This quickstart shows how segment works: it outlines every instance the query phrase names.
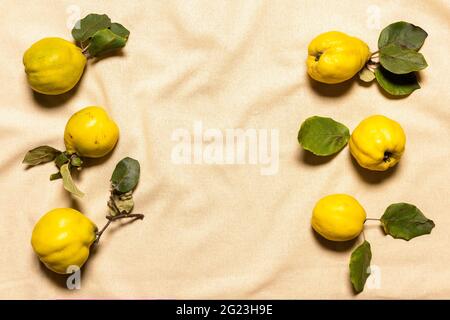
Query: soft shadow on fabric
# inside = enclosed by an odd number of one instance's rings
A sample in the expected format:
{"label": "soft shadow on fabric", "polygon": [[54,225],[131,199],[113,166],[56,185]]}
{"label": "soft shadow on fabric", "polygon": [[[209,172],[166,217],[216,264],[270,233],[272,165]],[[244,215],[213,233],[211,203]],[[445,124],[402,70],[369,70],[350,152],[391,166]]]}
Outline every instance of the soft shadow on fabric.
{"label": "soft shadow on fabric", "polygon": [[94,58],[93,57],[91,63],[94,65],[102,61],[102,60],[107,59],[113,57],[124,57],[126,56],[126,52],[122,50],[113,50],[115,51],[108,52],[104,54]]}
{"label": "soft shadow on fabric", "polygon": [[385,180],[392,177],[393,176],[397,173],[399,165],[401,165],[401,161],[398,163],[393,167],[385,171],[374,171],[366,169],[360,166],[354,158],[349,154],[350,160],[351,161],[353,166],[363,181],[370,184],[377,184],[381,183]]}
{"label": "soft shadow on fabric", "polygon": [[117,144],[121,143],[120,142],[120,137],[119,139],[116,145],[113,150],[112,149],[109,153],[102,157],[98,158],[83,158],[83,169],[81,170],[87,169],[91,167],[100,166],[109,161],[110,157],[111,158],[115,151],[117,147]]}
{"label": "soft shadow on fabric", "polygon": [[329,162],[335,158],[342,150],[332,155],[328,156],[318,156],[313,154],[312,152],[302,149],[298,155],[298,159],[305,164],[309,165],[310,166],[316,166],[323,165]]}
{"label": "soft shadow on fabric", "polygon": [[316,241],[323,247],[328,250],[330,250],[338,252],[347,252],[351,250],[354,246],[356,242],[358,239],[358,237],[352,240],[339,242],[340,241],[331,241],[326,239],[319,234],[311,227],[310,229]]}
{"label": "soft shadow on fabric", "polygon": [[69,276],[56,273],[48,269],[39,259],[35,254],[36,253],[32,252],[34,260],[35,262],[39,264],[40,271],[45,274],[45,275],[50,281],[54,285],[61,288],[66,289],[67,289],[66,283],[67,279],[67,277]]}
{"label": "soft shadow on fabric", "polygon": [[355,82],[353,78],[346,81],[342,83],[334,84],[328,84],[322,83],[313,79],[307,75],[308,81],[309,86],[314,92],[323,97],[334,98],[343,96],[349,93],[350,89],[351,89]]}

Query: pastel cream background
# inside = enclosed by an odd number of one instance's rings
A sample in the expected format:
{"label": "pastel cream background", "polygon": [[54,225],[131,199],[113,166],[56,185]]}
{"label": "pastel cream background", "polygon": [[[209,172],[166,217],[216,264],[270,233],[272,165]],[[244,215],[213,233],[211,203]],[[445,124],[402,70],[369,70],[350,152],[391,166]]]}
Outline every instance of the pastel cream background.
{"label": "pastel cream background", "polygon": [[[450,298],[449,138],[450,133],[449,42],[450,1],[320,1],[210,1],[54,1],[1,0],[0,81],[0,190],[0,298],[354,298],[348,281],[348,263],[351,250],[357,243],[339,245],[327,243],[311,231],[309,220],[314,202],[326,194],[341,192],[352,194],[362,203],[371,217],[379,217],[390,203],[403,201],[416,204],[437,225],[431,234],[408,242],[385,236],[376,224],[369,224],[365,233],[372,246],[374,263],[381,272],[381,288],[367,290],[355,298]],[[430,66],[421,74],[422,89],[403,99],[389,99],[374,84],[365,86],[356,81],[328,88],[309,80],[306,74],[305,61],[308,42],[318,33],[335,29],[363,38],[374,51],[380,30],[373,24],[373,9],[380,9],[380,28],[400,19],[422,26],[430,34],[422,50]],[[110,175],[117,161],[125,156],[137,157],[142,165],[141,181],[135,193],[137,212],[145,212],[146,220],[111,228],[82,272],[82,290],[70,291],[64,288],[64,279],[47,272],[32,253],[30,235],[34,224],[40,216],[52,208],[68,206],[78,208],[101,226],[104,222]],[[71,4],[79,7],[83,16],[91,12],[105,13],[131,30],[131,37],[123,53],[89,64],[80,84],[73,92],[57,98],[34,94],[27,85],[21,60],[23,52],[34,42],[46,36],[71,37],[69,28]],[[387,173],[369,173],[355,166],[346,148],[330,161],[316,159],[300,150],[296,138],[300,123],[311,115],[331,116],[353,129],[362,119],[373,114],[383,114],[400,122],[407,134],[407,151],[399,166]],[[104,105],[122,130],[117,148],[108,159],[94,162],[79,175],[78,184],[88,195],[80,201],[70,198],[59,182],[48,182],[48,176],[55,168],[49,164],[26,170],[21,163],[24,153],[32,147],[45,144],[63,148],[63,132],[66,121],[72,113],[87,105]],[[169,138],[176,128],[191,128],[198,119],[208,128],[277,128],[280,132],[280,167],[277,175],[261,176],[257,165],[173,165],[170,156],[174,142]]]}

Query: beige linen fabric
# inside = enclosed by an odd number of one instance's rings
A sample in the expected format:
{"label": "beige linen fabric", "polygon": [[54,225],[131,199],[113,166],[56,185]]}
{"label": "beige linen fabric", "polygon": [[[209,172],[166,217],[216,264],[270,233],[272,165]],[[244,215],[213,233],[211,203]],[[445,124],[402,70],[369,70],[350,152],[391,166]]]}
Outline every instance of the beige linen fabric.
{"label": "beige linen fabric", "polygon": [[[369,223],[364,234],[372,246],[373,260],[379,282],[355,298],[450,298],[449,136],[450,132],[449,41],[450,1],[351,1],[249,1],[34,1],[2,0],[0,25],[2,30],[0,88],[1,109],[0,126],[0,209],[0,298],[354,298],[348,279],[348,264],[351,251],[362,239],[349,244],[330,244],[314,234],[310,226],[310,215],[316,200],[330,193],[350,193],[362,203],[370,217],[380,217],[388,205],[395,202],[412,202],[437,224],[432,234],[408,242],[385,236],[377,224]],[[381,28],[400,19],[422,26],[430,34],[422,50],[430,66],[421,74],[421,89],[404,99],[389,99],[374,85],[362,85],[356,80],[329,88],[309,80],[306,72],[305,61],[308,42],[322,31],[339,30],[364,39],[374,52]],[[100,226],[104,225],[110,176],[115,165],[124,155],[139,159],[142,166],[141,181],[135,193],[136,211],[146,213],[146,220],[124,225],[117,223],[105,234],[100,246],[83,270],[81,290],[67,291],[64,279],[46,270],[33,253],[30,244],[31,229],[42,214],[55,207],[71,207],[79,209]],[[92,12],[105,13],[131,30],[129,42],[122,54],[90,62],[80,84],[74,91],[59,97],[36,95],[27,85],[21,59],[23,52],[34,42],[49,35],[71,39],[69,27],[78,9],[82,16]],[[299,124],[310,115],[330,116],[352,129],[364,118],[373,114],[383,114],[400,122],[407,134],[407,150],[399,166],[385,173],[369,173],[354,164],[347,148],[332,159],[318,159],[302,151],[297,142]],[[47,181],[54,168],[51,163],[26,170],[21,163],[24,153],[32,147],[45,144],[63,148],[63,132],[66,121],[72,113],[87,105],[103,105],[122,129],[120,140],[111,157],[93,162],[78,176],[77,183],[88,195],[82,200],[72,199],[63,189],[60,181]],[[273,175],[261,175],[259,165],[177,165],[170,159],[175,143],[170,137],[178,127],[192,131],[195,121],[201,121],[205,128],[279,129],[279,171]]]}

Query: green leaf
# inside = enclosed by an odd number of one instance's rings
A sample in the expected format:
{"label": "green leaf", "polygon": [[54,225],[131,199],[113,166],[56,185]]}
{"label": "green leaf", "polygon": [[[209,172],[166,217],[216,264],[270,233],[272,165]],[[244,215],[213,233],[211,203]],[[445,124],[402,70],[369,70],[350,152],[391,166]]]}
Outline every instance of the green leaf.
{"label": "green leaf", "polygon": [[126,214],[130,214],[134,206],[134,202],[133,200],[132,193],[131,191],[123,194],[118,194],[112,193],[109,202],[108,200],[108,205],[111,217],[116,215],[125,213]]}
{"label": "green leaf", "polygon": [[72,35],[75,40],[80,42],[84,42],[90,38],[98,31],[107,28],[111,27],[111,21],[109,17],[105,14],[101,15],[97,14],[90,14],[77,22],[72,30]]}
{"label": "green leaf", "polygon": [[55,163],[58,168],[61,168],[62,165],[69,162],[69,158],[67,157],[66,153],[62,152],[55,158]]}
{"label": "green leaf", "polygon": [[71,175],[69,167],[69,163],[68,163],[61,165],[60,171],[63,181],[64,188],[71,193],[79,197],[83,197],[84,193],[80,191],[74,183],[72,178]]}
{"label": "green leaf", "polygon": [[62,176],[60,172],[56,172],[58,173],[51,174],[50,177],[50,181],[52,181],[57,180],[62,178]]}
{"label": "green leaf", "polygon": [[396,96],[402,96],[411,94],[411,93],[416,90],[421,88],[417,80],[415,73],[412,73],[400,75],[394,74],[384,69],[384,68],[380,66],[375,70],[375,74],[377,81],[384,90],[390,94]]}
{"label": "green leaf", "polygon": [[317,116],[313,116],[305,120],[302,124],[298,134],[298,140],[304,149],[309,151],[318,156],[327,156],[335,153],[342,149],[347,143],[350,136],[349,129],[344,125],[329,118]]}
{"label": "green leaf", "polygon": [[380,49],[380,62],[383,67],[387,70],[393,73],[398,74],[405,74],[410,73],[416,71],[420,71],[428,66],[426,61],[422,54],[410,49],[403,48],[395,44],[391,44],[387,46]]}
{"label": "green leaf", "polygon": [[359,77],[362,81],[367,82],[372,82],[375,78],[374,72],[373,72],[366,67],[364,67],[359,73]]}
{"label": "green leaf", "polygon": [[351,255],[349,267],[350,269],[350,279],[354,289],[357,293],[362,292],[365,284],[370,274],[369,269],[372,256],[371,249],[369,242],[365,241],[353,251]]}
{"label": "green leaf", "polygon": [[131,32],[122,25],[118,23],[112,23],[110,27],[110,30],[115,34],[123,38],[128,39],[129,36]]}
{"label": "green leaf", "polygon": [[392,24],[383,29],[379,37],[378,44],[379,49],[380,49],[391,44],[395,44],[402,47],[417,51],[421,48],[425,40],[428,35],[424,30],[419,27],[404,21],[400,21]]}
{"label": "green leaf", "polygon": [[126,46],[127,38],[119,36],[109,29],[105,29],[98,31],[92,36],[88,51],[91,56],[97,56],[102,54]]}
{"label": "green leaf", "polygon": [[140,172],[140,165],[138,161],[132,158],[126,157],[119,162],[116,166],[111,178],[111,181],[113,189],[120,193],[126,193],[133,190],[136,186],[139,180]]}
{"label": "green leaf", "polygon": [[81,167],[83,163],[82,159],[80,157],[76,156],[72,156],[70,160],[71,165],[75,167]]}
{"label": "green leaf", "polygon": [[54,160],[60,153],[61,155],[61,151],[58,150],[49,146],[41,146],[28,151],[23,160],[22,163],[33,166],[44,163],[50,162]]}
{"label": "green leaf", "polygon": [[414,205],[406,203],[397,203],[389,206],[381,218],[381,222],[385,232],[393,237],[408,240],[426,234],[430,234],[435,225],[433,221],[425,217],[421,211]]}

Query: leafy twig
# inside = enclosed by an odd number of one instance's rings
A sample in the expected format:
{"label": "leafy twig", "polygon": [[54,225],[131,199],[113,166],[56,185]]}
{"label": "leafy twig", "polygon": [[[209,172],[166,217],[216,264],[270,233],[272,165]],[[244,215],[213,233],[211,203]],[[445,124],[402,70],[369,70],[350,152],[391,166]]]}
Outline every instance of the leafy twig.
{"label": "leafy twig", "polygon": [[130,214],[124,213],[116,216],[112,216],[110,215],[106,216],[106,218],[108,221],[101,230],[96,233],[96,238],[94,242],[94,245],[98,244],[100,238],[104,232],[109,226],[112,222],[120,219],[129,218],[133,218],[136,220],[141,220],[145,217],[144,216],[143,214]]}

